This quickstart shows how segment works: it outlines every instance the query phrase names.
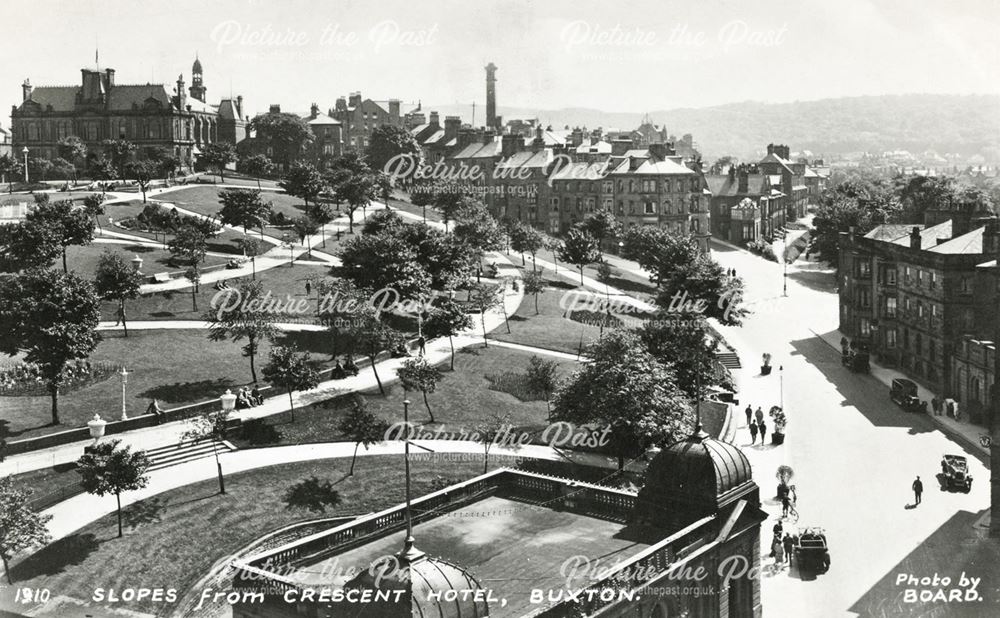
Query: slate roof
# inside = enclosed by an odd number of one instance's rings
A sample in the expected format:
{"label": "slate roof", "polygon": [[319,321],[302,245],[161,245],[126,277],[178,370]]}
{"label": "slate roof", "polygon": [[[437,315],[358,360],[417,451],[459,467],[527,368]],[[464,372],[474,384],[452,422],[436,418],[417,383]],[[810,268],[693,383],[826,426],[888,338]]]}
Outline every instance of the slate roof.
{"label": "slate roof", "polygon": [[793,172],[789,167],[790,162],[777,155],[773,153],[770,153],[758,162],[759,164],[772,163],[776,163],[780,165],[785,169],[791,173]]}
{"label": "slate roof", "polygon": [[310,118],[307,120],[307,124],[312,125],[340,125],[341,122],[325,114],[321,114],[314,118]]}
{"label": "slate roof", "polygon": [[518,152],[503,160],[498,164],[498,168],[508,168],[512,167],[525,168],[543,168],[552,163],[553,159],[552,149],[542,149],[536,152],[528,151]]}
{"label": "slate roof", "polygon": [[984,245],[983,241],[984,237],[985,227],[980,227],[956,238],[949,240],[929,249],[930,252],[945,254],[979,254],[983,253]]}
{"label": "slate roof", "polygon": [[452,156],[452,158],[460,159],[483,158],[491,158],[500,156],[502,147],[501,140],[494,138],[490,143],[484,144],[480,141],[468,145],[460,151]]}
{"label": "slate roof", "polygon": [[51,105],[54,111],[72,111],[75,105],[76,95],[80,87],[76,86],[37,86],[32,91],[29,100],[33,101],[45,108]]}
{"label": "slate roof", "polygon": [[713,196],[726,196],[731,197],[739,195],[759,196],[765,194],[762,190],[764,180],[764,176],[756,174],[752,174],[748,175],[748,189],[744,194],[738,191],[739,187],[738,178],[729,179],[728,174],[718,175],[710,175],[706,174],[704,177],[708,185],[708,189]]}

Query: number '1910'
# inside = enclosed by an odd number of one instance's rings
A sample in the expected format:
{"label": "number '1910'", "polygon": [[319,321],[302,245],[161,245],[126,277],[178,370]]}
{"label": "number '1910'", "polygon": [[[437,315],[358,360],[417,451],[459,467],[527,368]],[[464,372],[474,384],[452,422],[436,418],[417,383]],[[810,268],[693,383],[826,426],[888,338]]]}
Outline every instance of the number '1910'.
{"label": "number '1910'", "polygon": [[31,603],[44,603],[48,601],[50,597],[50,592],[48,588],[34,589],[27,587],[18,588],[15,595],[15,602],[18,602],[26,604]]}

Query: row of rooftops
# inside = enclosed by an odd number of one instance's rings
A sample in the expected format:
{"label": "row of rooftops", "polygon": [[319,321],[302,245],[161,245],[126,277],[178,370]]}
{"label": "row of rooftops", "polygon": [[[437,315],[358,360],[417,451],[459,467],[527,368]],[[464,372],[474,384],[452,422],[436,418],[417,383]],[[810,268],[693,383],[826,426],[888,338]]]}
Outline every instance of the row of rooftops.
{"label": "row of rooftops", "polygon": [[889,224],[882,224],[863,236],[867,239],[907,247],[935,254],[962,255],[978,255],[1000,252],[1000,226],[996,217],[980,217],[966,224],[963,218],[949,219],[935,225]]}

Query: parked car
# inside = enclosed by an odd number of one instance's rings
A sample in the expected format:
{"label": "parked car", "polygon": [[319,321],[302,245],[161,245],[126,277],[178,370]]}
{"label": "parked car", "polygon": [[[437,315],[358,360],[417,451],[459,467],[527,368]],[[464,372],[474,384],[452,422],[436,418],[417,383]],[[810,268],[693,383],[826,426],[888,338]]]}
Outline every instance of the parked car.
{"label": "parked car", "polygon": [[892,401],[899,405],[909,412],[918,412],[922,410],[922,405],[919,399],[918,394],[917,386],[913,381],[903,378],[898,378],[893,380],[890,388],[890,397]]}
{"label": "parked car", "polygon": [[967,493],[971,490],[972,477],[968,473],[967,459],[964,456],[947,454],[943,456],[941,463],[942,472],[946,488],[950,489],[955,488],[961,489]]}

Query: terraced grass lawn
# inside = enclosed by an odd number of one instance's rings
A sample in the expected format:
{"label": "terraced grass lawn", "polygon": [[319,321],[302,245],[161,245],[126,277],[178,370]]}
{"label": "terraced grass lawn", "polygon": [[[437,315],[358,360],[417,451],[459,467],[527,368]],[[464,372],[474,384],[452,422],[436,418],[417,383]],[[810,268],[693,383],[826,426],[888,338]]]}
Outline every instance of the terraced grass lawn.
{"label": "terraced grass lawn", "polygon": [[[99,236],[103,230],[116,233],[141,237],[157,243],[166,243],[172,235],[167,234],[147,232],[134,229],[126,229],[113,224],[121,220],[138,216],[145,206],[140,199],[114,203],[105,205],[105,214],[98,217],[100,226],[96,232]],[[213,252],[239,255],[240,251],[236,243],[244,235],[240,232],[224,228],[220,233],[208,241],[208,251]]]}
{"label": "terraced grass lawn", "polygon": [[[175,204],[180,207],[208,216],[214,216],[221,207],[219,199],[219,193],[226,188],[207,185],[189,187],[166,193],[157,197],[158,200]],[[304,202],[299,198],[273,191],[266,191],[261,193],[263,201],[272,203],[273,212],[279,212],[290,218],[302,216],[304,211]],[[247,188],[256,188],[256,184],[254,183]]]}
{"label": "terraced grass lawn", "polygon": [[[524,374],[532,354],[495,346],[487,348],[476,346],[457,352],[455,372],[449,371],[447,362],[440,366],[445,373],[435,392],[427,396],[438,425],[426,425],[427,431],[468,432],[492,413],[510,413],[512,426],[541,430],[548,423],[545,401],[519,389],[519,374]],[[315,404],[296,410],[294,422],[286,422],[261,431],[259,435],[260,446],[336,441],[346,439],[336,426],[353,403],[349,398]],[[403,421],[403,399],[411,399],[410,420],[416,423],[428,423],[430,419],[419,392],[406,392],[398,382],[386,386],[387,397],[382,397],[376,388],[359,395],[374,413],[390,422]],[[573,372],[578,366],[575,362],[557,360],[559,374],[562,378]],[[245,438],[236,440],[241,446],[252,446],[254,440]]]}
{"label": "terraced grass lawn", "polygon": [[[144,295],[137,299],[128,301],[126,305],[127,315],[130,320],[201,320],[211,304],[212,298],[218,293],[213,284],[203,284],[197,294],[198,311],[194,311],[190,289],[162,292]],[[296,265],[292,266],[280,266],[262,271],[257,273],[257,281],[261,282],[265,291],[270,291],[273,297],[285,300],[289,295],[295,300],[306,300],[305,283],[311,279],[321,279],[328,276],[329,268],[322,266]],[[102,320],[115,320],[116,303],[104,303],[102,307]],[[251,277],[229,279],[229,284],[235,287]],[[316,298],[316,291],[312,292],[312,299]]]}
{"label": "terraced grass lawn", "polygon": [[[405,498],[402,456],[359,457],[354,476],[346,477],[351,459],[330,459],[279,465],[229,475],[226,479],[227,495],[219,495],[217,482],[213,479],[171,490],[127,507],[125,536],[119,540],[114,512],[88,524],[71,535],[14,564],[12,571],[17,586],[46,587],[82,601],[89,601],[96,587],[121,589],[155,586],[177,588],[179,598],[217,563],[267,533],[293,523],[325,517],[366,514],[396,505]],[[432,482],[441,478],[464,480],[482,473],[481,462],[413,461],[410,468],[414,495],[423,495],[433,490]],[[288,508],[286,493],[291,487],[314,476],[333,485],[340,503],[318,514],[300,507]],[[144,602],[132,604],[117,603],[114,607],[169,616],[178,608],[170,604]],[[11,606],[13,586],[0,595],[0,604]],[[115,498],[107,497],[110,507]]]}
{"label": "terraced grass lawn", "polygon": [[[165,409],[218,397],[228,388],[249,383],[251,379],[248,359],[241,357],[241,343],[208,341],[205,331],[174,330],[170,331],[131,331],[128,339],[116,332],[103,332],[104,339],[91,357],[91,361],[124,364],[130,372],[126,392],[126,404],[130,413],[142,413],[152,397],[158,398]],[[0,397],[0,418],[7,421],[8,441],[36,436],[82,426],[97,412],[105,419],[119,418],[121,407],[121,383],[114,375],[106,380],[60,395],[61,426],[50,426],[50,400],[48,396],[28,397]],[[264,343],[257,360],[258,370],[265,363],[270,346]]]}
{"label": "terraced grass lawn", "polygon": [[[598,315],[589,321],[579,316],[580,321],[569,318],[567,310],[572,307],[573,297],[566,295],[578,292],[587,295],[580,298],[588,298],[595,294],[600,301],[600,295],[586,288],[575,285],[548,270],[541,272],[547,284],[546,290],[538,295],[536,313],[535,296],[526,295],[518,309],[509,319],[510,334],[502,324],[489,335],[493,339],[546,348],[577,355],[591,342],[597,340],[602,334]],[[646,316],[638,314],[612,314],[619,321],[613,323],[635,326]]]}
{"label": "terraced grass lawn", "polygon": [[[122,254],[130,262],[136,255],[143,260],[141,270],[143,274],[150,275],[162,272],[170,272],[177,273],[182,272],[185,268],[171,263],[172,256],[169,251],[142,245],[135,245],[112,243],[93,243],[86,246],[71,246],[67,248],[67,262],[69,269],[86,279],[93,279],[101,255],[106,251]],[[220,265],[227,262],[228,258],[209,255],[202,264],[202,268]],[[61,267],[60,257],[57,261],[57,266]]]}

